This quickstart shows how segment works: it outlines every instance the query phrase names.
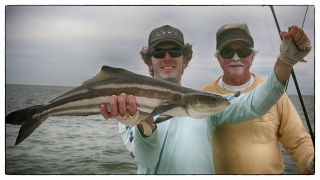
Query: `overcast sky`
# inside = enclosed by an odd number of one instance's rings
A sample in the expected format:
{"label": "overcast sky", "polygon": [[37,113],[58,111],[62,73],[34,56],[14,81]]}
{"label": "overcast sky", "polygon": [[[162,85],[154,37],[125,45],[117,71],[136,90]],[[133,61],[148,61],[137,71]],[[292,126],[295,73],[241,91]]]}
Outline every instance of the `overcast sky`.
{"label": "overcast sky", "polygon": [[[222,72],[214,56],[215,48],[215,33],[220,26],[232,22],[247,22],[255,43],[255,49],[259,51],[253,63],[251,71],[262,77],[266,78],[273,68],[274,64],[279,53],[280,40],[277,27],[269,6],[162,6],[96,6],[100,1],[93,0],[89,1],[44,1],[31,1],[1,0],[1,6],[2,27],[5,31],[1,45],[4,54],[3,67],[4,73],[0,74],[6,84],[24,84],[45,85],[76,86],[98,73],[103,65],[125,68],[139,74],[148,75],[147,67],[140,58],[139,52],[143,46],[147,46],[149,33],[155,28],[167,24],[179,28],[184,34],[185,42],[193,44],[194,55],[183,76],[182,85],[197,89],[220,76]],[[316,3],[311,0],[296,1],[292,0],[291,4],[309,4],[309,6],[292,5],[274,6],[275,13],[281,30],[287,30],[288,26],[293,25],[302,26],[311,39],[313,47],[315,46],[315,15],[319,18],[319,12],[315,14]],[[299,63],[294,68],[302,95],[314,95],[315,77],[315,48],[313,48],[310,54],[305,58],[309,63]],[[9,6],[23,4],[40,4],[62,4],[69,3],[64,6]],[[296,94],[295,86],[292,79],[289,80],[288,94]],[[268,0],[265,4],[289,3],[281,0]],[[78,3],[83,4],[94,4],[91,6],[69,6]],[[219,3],[232,4],[228,0],[224,0]],[[146,4],[136,0],[133,4]],[[159,3],[168,4],[173,4],[164,0]],[[193,1],[201,4],[202,0]],[[116,4],[123,4],[118,0]],[[269,177],[258,177],[263,179]],[[4,114],[4,107],[1,112]],[[244,3],[248,1],[240,1]],[[1,143],[1,147],[5,144]]]}
{"label": "overcast sky", "polygon": [[[148,75],[148,70],[138,52],[147,45],[149,34],[153,29],[166,24],[179,28],[184,33],[185,43],[193,44],[193,57],[182,78],[182,85],[197,89],[220,76],[222,71],[214,55],[216,46],[215,33],[220,26],[232,22],[247,22],[255,43],[255,49],[259,51],[250,70],[265,79],[272,70],[279,53],[280,37],[270,6],[124,6],[12,6],[6,5],[5,12],[5,83],[11,84],[57,85],[62,86],[78,86],[85,80],[90,78],[99,72],[103,65],[125,68],[139,74]],[[290,25],[302,26],[310,38],[314,47],[315,27],[315,6],[287,6],[273,6],[281,30],[287,30]],[[314,95],[315,69],[315,57],[313,48],[310,54],[305,58],[309,63],[299,63],[294,67],[301,93],[305,95]],[[293,80],[289,80],[288,94],[297,94]]]}

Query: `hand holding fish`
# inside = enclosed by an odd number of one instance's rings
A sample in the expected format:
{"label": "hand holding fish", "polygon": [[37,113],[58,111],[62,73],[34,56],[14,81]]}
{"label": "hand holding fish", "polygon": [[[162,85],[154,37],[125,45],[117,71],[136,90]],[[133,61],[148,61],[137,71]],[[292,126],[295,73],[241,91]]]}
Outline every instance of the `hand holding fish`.
{"label": "hand holding fish", "polygon": [[[136,116],[137,112],[136,102],[134,96],[128,96],[124,93],[123,93],[119,96],[119,100],[118,101],[118,96],[114,95],[113,94],[110,98],[110,112],[108,112],[106,105],[102,104],[100,108],[100,111],[104,118],[107,119],[114,118],[122,120],[123,119],[126,117],[131,117]],[[135,123],[136,122],[131,122],[127,123],[123,123],[123,124],[133,126],[139,124],[139,122]],[[128,106],[129,110],[127,110],[127,103],[128,101]],[[118,104],[119,101],[119,106]]]}
{"label": "hand holding fish", "polygon": [[150,136],[155,129],[157,127],[152,123],[154,122],[153,118],[150,118],[146,120],[144,120],[148,117],[146,116],[141,115],[137,109],[135,97],[132,95],[128,95],[128,97],[125,93],[121,93],[118,101],[118,96],[114,95],[111,96],[110,101],[110,114],[107,109],[107,108],[103,103],[100,107],[100,111],[103,117],[108,120],[108,119],[112,118],[117,120],[121,123],[129,126],[133,126],[138,125],[139,129],[142,134],[146,136]]}

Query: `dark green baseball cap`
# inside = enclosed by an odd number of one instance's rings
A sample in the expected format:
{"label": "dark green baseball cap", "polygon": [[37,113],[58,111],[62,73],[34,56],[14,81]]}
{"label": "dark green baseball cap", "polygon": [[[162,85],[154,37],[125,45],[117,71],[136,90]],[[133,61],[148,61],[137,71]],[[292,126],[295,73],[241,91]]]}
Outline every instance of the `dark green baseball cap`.
{"label": "dark green baseball cap", "polygon": [[152,30],[152,31],[149,36],[148,44],[148,48],[150,49],[155,47],[158,44],[162,42],[169,41],[177,43],[177,44],[183,48],[185,47],[184,42],[184,38],[182,32],[177,28],[173,27],[169,25],[165,25]]}
{"label": "dark green baseball cap", "polygon": [[252,47],[254,47],[254,42],[252,37],[251,36],[247,23],[243,22],[245,23],[230,23],[223,26],[216,32],[216,43],[217,41],[216,48],[218,50],[222,50],[225,46],[234,41],[242,41],[246,42]]}

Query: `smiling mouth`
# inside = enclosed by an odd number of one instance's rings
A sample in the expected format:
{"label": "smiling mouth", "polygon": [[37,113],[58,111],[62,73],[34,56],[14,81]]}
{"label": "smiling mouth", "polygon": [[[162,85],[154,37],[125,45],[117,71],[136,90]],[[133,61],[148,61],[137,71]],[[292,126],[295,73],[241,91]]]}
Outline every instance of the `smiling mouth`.
{"label": "smiling mouth", "polygon": [[160,68],[164,69],[172,69],[176,67],[174,66],[167,66],[163,67]]}
{"label": "smiling mouth", "polygon": [[245,66],[243,64],[229,64],[228,66],[234,67]]}

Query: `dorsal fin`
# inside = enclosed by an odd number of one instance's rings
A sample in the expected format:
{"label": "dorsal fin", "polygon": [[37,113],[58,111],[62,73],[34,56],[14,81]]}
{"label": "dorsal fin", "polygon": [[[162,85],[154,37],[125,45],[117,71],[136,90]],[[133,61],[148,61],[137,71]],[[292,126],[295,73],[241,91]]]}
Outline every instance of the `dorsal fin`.
{"label": "dorsal fin", "polygon": [[139,74],[136,74],[130,71],[120,68],[116,68],[108,66],[102,66],[101,70],[98,74],[91,78],[83,82],[81,86],[76,87],[68,92],[50,101],[49,103],[51,103],[71,94],[75,91],[79,90],[80,89],[87,88],[85,87],[105,80],[113,79],[117,77],[126,76],[136,76]]}
{"label": "dorsal fin", "polygon": [[82,83],[82,86],[86,86],[92,84],[108,79],[111,79],[122,76],[126,75],[124,76],[138,75],[130,71],[120,68],[116,68],[108,66],[102,66],[101,70],[98,74],[91,78],[87,80]]}

